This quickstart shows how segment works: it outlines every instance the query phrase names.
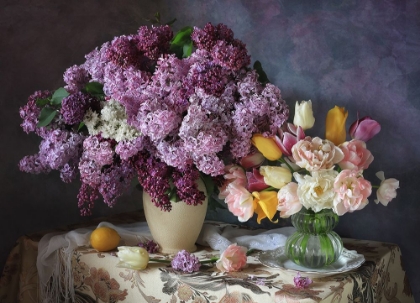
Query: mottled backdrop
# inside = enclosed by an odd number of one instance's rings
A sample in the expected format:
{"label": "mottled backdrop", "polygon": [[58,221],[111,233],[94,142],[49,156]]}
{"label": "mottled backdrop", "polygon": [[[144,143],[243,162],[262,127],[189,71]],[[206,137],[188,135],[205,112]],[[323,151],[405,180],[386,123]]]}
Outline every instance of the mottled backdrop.
{"label": "mottled backdrop", "polygon": [[[390,1],[334,0],[324,1],[260,0],[199,0],[156,1],[112,0],[58,1],[2,0],[0,6],[0,140],[1,144],[0,155],[0,230],[2,238],[0,248],[0,267],[3,263],[15,240],[23,234],[87,220],[79,217],[76,196],[79,184],[63,185],[56,174],[44,175],[28,175],[18,171],[17,164],[22,157],[37,152],[38,138],[25,134],[20,128],[19,108],[35,90],[54,89],[63,85],[62,74],[68,66],[82,63],[87,52],[118,35],[135,33],[139,26],[147,24],[146,19],[159,10],[164,22],[176,17],[175,30],[187,25],[203,26],[207,22],[224,23],[234,30],[235,36],[246,43],[253,60],[260,60],[271,82],[280,87],[284,99],[293,107],[295,100],[312,100],[317,122],[310,134],[322,135],[326,111],[335,105],[345,106],[349,110],[348,126],[358,116],[370,115],[382,124],[382,132],[367,144],[375,157],[369,178],[374,179],[374,172],[384,170],[387,177],[394,177],[400,180],[399,196],[385,208],[372,202],[362,211],[343,216],[337,229],[341,236],[397,243],[402,249],[403,259],[416,298],[420,301],[420,246],[418,214],[420,210],[419,162],[420,154],[420,92],[419,88],[420,72],[420,5],[418,1]],[[111,210],[100,204],[95,211],[95,217],[141,208],[140,194],[135,191],[122,199],[120,204]],[[210,216],[232,220],[226,213],[211,213]]]}

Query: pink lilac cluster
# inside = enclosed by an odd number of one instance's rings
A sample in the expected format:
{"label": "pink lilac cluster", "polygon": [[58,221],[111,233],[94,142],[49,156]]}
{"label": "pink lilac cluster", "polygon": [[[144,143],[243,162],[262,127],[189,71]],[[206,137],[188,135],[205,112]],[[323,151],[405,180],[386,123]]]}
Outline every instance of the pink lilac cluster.
{"label": "pink lilac cluster", "polygon": [[172,268],[179,271],[186,272],[190,273],[198,271],[201,265],[200,261],[199,260],[195,255],[190,253],[185,250],[180,250],[175,256],[172,260],[171,263]]}
{"label": "pink lilac cluster", "polygon": [[143,248],[147,250],[148,253],[155,253],[159,252],[159,245],[155,242],[152,240],[148,240],[139,243],[138,246]]}
{"label": "pink lilac cluster", "polygon": [[[225,166],[249,154],[252,135],[257,132],[272,136],[287,119],[289,112],[278,88],[271,84],[263,85],[259,82],[257,72],[249,67],[251,61],[244,42],[234,38],[233,31],[223,24],[213,25],[209,23],[202,28],[194,28],[190,37],[195,49],[189,57],[179,58],[171,51],[172,29],[168,26],[140,27],[136,34],[119,36],[88,53],[84,63],[72,66],[66,70],[63,76],[68,95],[59,105],[43,102],[53,95],[49,92],[36,92],[19,111],[23,120],[22,127],[26,133],[34,132],[43,138],[39,154],[23,158],[20,165],[22,171],[36,173],[60,170],[62,181],[69,182],[79,176],[82,183],[78,196],[79,204],[82,214],[89,214],[97,198],[102,196],[106,204],[113,206],[116,200],[128,187],[130,179],[137,176],[141,185],[152,197],[153,202],[164,211],[172,210],[168,192],[175,192],[179,198],[192,205],[200,203],[204,196],[194,183],[200,172],[215,178],[224,174]],[[128,125],[136,129],[141,137],[127,139],[103,138],[100,133],[89,134],[89,129],[81,127],[87,112],[95,123],[101,124],[101,115],[105,115],[101,109],[109,100],[115,100],[124,107]],[[40,112],[46,107],[55,111],[55,116],[47,127],[37,127]],[[98,82],[103,89],[102,102],[84,88],[91,82]],[[66,139],[51,138],[53,131],[67,133]],[[71,149],[62,149],[67,144]]]}
{"label": "pink lilac cluster", "polygon": [[299,289],[303,289],[309,287],[310,284],[312,284],[312,280],[310,278],[306,277],[301,277],[299,271],[296,277],[294,277],[294,283],[295,287]]}

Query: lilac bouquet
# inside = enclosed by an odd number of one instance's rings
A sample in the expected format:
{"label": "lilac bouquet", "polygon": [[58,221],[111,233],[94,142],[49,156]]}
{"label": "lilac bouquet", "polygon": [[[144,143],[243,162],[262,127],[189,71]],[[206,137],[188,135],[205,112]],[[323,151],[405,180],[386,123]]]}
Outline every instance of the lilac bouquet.
{"label": "lilac bouquet", "polygon": [[279,127],[288,119],[289,110],[277,87],[267,82],[258,61],[250,68],[250,57],[244,43],[234,37],[232,30],[223,24],[213,25],[209,23],[202,28],[185,27],[174,35],[170,25],[141,26],[136,34],[119,36],[97,48],[85,56],[85,62],[68,68],[64,74],[65,86],[54,91],[38,91],[29,97],[28,103],[20,109],[23,130],[27,133],[33,132],[42,138],[37,154],[24,157],[19,164],[20,170],[30,173],[48,173],[53,170],[59,171],[61,180],[67,183],[79,178],[81,183],[77,201],[82,215],[89,215],[97,199],[101,196],[106,204],[112,207],[120,196],[129,188],[132,180],[136,177],[143,189],[150,194],[155,205],[166,211],[171,211],[171,201],[182,200],[186,203],[196,205],[205,197],[194,182],[202,174],[215,178],[224,174],[225,166],[250,153],[252,136],[256,133],[274,135]]}

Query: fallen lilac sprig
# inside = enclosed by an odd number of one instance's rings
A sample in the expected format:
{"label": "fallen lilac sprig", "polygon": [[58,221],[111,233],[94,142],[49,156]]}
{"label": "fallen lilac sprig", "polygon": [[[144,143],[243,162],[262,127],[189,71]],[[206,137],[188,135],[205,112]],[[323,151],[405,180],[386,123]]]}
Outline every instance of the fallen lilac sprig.
{"label": "fallen lilac sprig", "polygon": [[313,281],[308,277],[301,277],[299,272],[298,272],[296,277],[294,277],[294,283],[295,287],[299,289],[303,289],[309,287],[309,286]]}
{"label": "fallen lilac sprig", "polygon": [[147,250],[148,253],[157,253],[159,250],[159,245],[155,242],[152,240],[149,240],[141,242],[137,245],[140,247],[142,247]]}

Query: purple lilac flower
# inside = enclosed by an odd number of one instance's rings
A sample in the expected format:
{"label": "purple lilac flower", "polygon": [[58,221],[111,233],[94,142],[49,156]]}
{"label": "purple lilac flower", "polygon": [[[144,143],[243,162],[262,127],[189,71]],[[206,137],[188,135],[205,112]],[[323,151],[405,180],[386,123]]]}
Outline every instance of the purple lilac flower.
{"label": "purple lilac flower", "polygon": [[201,265],[200,261],[199,260],[195,255],[190,253],[185,250],[183,250],[178,252],[171,262],[171,265],[173,269],[181,271],[190,273],[198,271]]}
{"label": "purple lilac flower", "polygon": [[51,168],[47,166],[46,167],[43,161],[42,162],[38,154],[35,155],[30,155],[26,156],[20,160],[19,165],[18,165],[20,170],[27,173],[38,174],[43,173],[47,173],[51,171]]}
{"label": "purple lilac flower", "polygon": [[130,162],[125,161],[121,161],[121,163],[112,165],[111,167],[105,169],[101,175],[101,180],[98,189],[103,198],[105,203],[110,207],[114,206],[118,197],[119,197],[129,188],[132,179],[135,175],[135,171],[133,167]]}
{"label": "purple lilac flower", "polygon": [[162,26],[150,27],[144,26],[140,27],[138,31],[137,44],[138,49],[144,52],[146,56],[153,60],[157,60],[161,55],[169,52],[170,43],[173,37],[173,33],[169,25],[163,25]]}
{"label": "purple lilac flower", "polygon": [[218,41],[214,46],[211,52],[215,63],[225,68],[229,69],[233,71],[237,71],[249,65],[251,61],[246,49],[245,45],[239,40],[235,40],[233,45],[229,44],[225,41]]}
{"label": "purple lilac flower", "polygon": [[137,156],[135,161],[134,159],[134,166],[137,172],[137,176],[140,184],[143,188],[151,197],[152,202],[158,207],[165,211],[170,211],[172,207],[171,203],[167,194],[165,193],[170,189],[170,185],[168,176],[170,176],[170,168],[166,164],[159,161],[152,156],[146,151],[141,151]]}
{"label": "purple lilac flower", "polygon": [[67,162],[60,170],[60,177],[63,182],[68,183],[72,182],[76,177],[78,173],[78,171],[77,166],[71,165],[70,166]]}
{"label": "purple lilac flower", "polygon": [[152,240],[146,240],[148,241],[141,242],[137,245],[147,250],[148,253],[155,253],[159,252],[159,248],[160,249],[158,244]]}
{"label": "purple lilac flower", "polygon": [[115,149],[115,153],[119,155],[122,160],[127,160],[135,155],[144,148],[145,144],[145,138],[142,136],[130,141],[121,141],[116,145]]}
{"label": "purple lilac flower", "polygon": [[77,196],[78,200],[78,205],[80,212],[81,216],[90,216],[94,207],[94,203],[99,197],[99,193],[97,189],[91,187],[87,184],[86,183],[82,183]]}
{"label": "purple lilac flower", "polygon": [[101,180],[101,166],[100,166],[93,160],[86,157],[82,157],[80,161],[78,166],[80,174],[81,181],[86,184],[93,188],[97,188],[100,184]]}
{"label": "purple lilac flower", "polygon": [[234,36],[233,31],[223,24],[219,24],[214,27],[211,23],[207,23],[202,29],[195,27],[191,35],[193,41],[195,46],[199,49],[205,49],[211,52],[211,50],[218,40],[223,40],[228,42],[232,42]]}
{"label": "purple lilac flower", "polygon": [[106,59],[114,64],[123,68],[126,68],[130,66],[134,66],[141,69],[147,58],[142,58],[144,57],[137,47],[138,40],[136,36],[129,36],[121,35],[123,36],[115,37],[112,41],[109,48],[108,47],[105,53]]}
{"label": "purple lilac flower", "polygon": [[174,170],[172,174],[172,179],[174,184],[177,189],[177,193],[178,197],[188,205],[195,205],[202,204],[206,196],[203,192],[199,190],[196,181],[199,177],[199,171],[190,164],[186,169],[181,171],[179,170]]}
{"label": "purple lilac flower", "polygon": [[114,158],[114,153],[112,140],[101,138],[98,136],[90,136],[84,140],[83,145],[84,150],[83,155],[85,158],[93,160],[97,165],[101,167],[107,165],[112,165]]}
{"label": "purple lilac flower", "polygon": [[310,278],[306,277],[301,277],[299,272],[298,272],[296,277],[294,277],[294,283],[295,287],[299,289],[303,289],[309,287],[309,286],[312,282],[312,280]]}
{"label": "purple lilac flower", "polygon": [[94,108],[99,108],[99,100],[87,94],[80,92],[74,93],[76,94],[71,94],[62,100],[62,103],[60,112],[62,116],[63,121],[67,124],[74,125],[72,124],[80,123],[83,119],[87,109],[91,108],[96,109]]}
{"label": "purple lilac flower", "polygon": [[51,91],[36,91],[30,96],[29,96],[27,104],[19,109],[20,116],[23,120],[22,124],[20,125],[26,133],[34,132],[37,128],[38,118],[41,111],[41,108],[36,105],[36,101],[39,99],[43,99],[51,97]]}
{"label": "purple lilac flower", "polygon": [[65,89],[70,93],[76,93],[82,90],[87,83],[89,82],[89,77],[90,79],[88,72],[84,67],[85,66],[72,65],[74,66],[68,68],[63,75],[64,81],[66,84]]}
{"label": "purple lilac flower", "polygon": [[109,61],[108,60],[106,55],[110,46],[110,42],[106,42],[99,48],[94,49],[94,50],[85,56],[86,60],[83,66],[88,72],[91,77],[91,80],[100,83],[104,83],[104,74],[105,68]]}

